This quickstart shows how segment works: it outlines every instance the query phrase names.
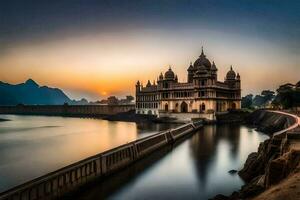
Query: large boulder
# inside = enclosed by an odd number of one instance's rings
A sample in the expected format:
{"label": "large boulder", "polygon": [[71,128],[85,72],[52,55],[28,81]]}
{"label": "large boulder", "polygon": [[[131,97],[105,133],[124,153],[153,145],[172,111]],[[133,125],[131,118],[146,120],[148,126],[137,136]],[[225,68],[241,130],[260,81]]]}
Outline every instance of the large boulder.
{"label": "large boulder", "polygon": [[243,186],[242,187],[240,191],[239,197],[243,199],[247,197],[252,197],[257,195],[264,191],[265,187],[265,175],[260,175],[253,179],[247,184]]}
{"label": "large boulder", "polygon": [[291,149],[291,150],[280,157],[269,162],[269,163],[266,169],[266,186],[267,188],[278,183],[289,175],[297,170],[297,167],[300,162],[300,150]]}

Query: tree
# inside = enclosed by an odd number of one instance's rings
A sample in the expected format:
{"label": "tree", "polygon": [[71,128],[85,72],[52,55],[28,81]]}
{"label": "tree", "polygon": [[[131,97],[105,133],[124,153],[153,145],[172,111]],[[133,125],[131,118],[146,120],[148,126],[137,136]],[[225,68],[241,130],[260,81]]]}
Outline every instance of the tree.
{"label": "tree", "polygon": [[260,107],[265,107],[269,105],[271,103],[275,97],[275,92],[270,90],[263,90],[260,95],[256,95],[253,100],[253,106]]}
{"label": "tree", "polygon": [[241,103],[241,107],[244,108],[250,108],[252,107],[253,99],[253,94],[249,94],[244,97],[242,97]]}
{"label": "tree", "polygon": [[264,98],[266,100],[264,101],[269,101],[273,100],[275,96],[275,92],[270,90],[263,90],[261,94]]}
{"label": "tree", "polygon": [[291,108],[293,107],[300,106],[300,89],[298,86],[299,82],[295,85],[288,83],[280,86],[277,90],[277,95],[273,102],[273,105],[278,105],[285,109]]}
{"label": "tree", "polygon": [[265,104],[265,100],[263,96],[261,95],[256,95],[253,100],[253,106],[258,107],[263,107]]}
{"label": "tree", "polygon": [[128,95],[127,97],[126,95],[126,100],[129,100],[127,101],[132,102],[134,99],[134,97],[130,95]]}

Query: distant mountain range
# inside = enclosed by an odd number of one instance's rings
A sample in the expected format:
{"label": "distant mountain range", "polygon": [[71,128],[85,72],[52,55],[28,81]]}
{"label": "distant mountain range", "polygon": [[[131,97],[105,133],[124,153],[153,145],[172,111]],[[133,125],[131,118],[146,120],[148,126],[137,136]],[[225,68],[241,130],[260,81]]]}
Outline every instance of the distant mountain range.
{"label": "distant mountain range", "polygon": [[15,105],[19,104],[32,105],[61,105],[65,103],[72,104],[82,104],[89,103],[85,99],[78,101],[72,100],[61,90],[57,88],[52,88],[45,86],[39,86],[33,79],[29,79],[24,83],[13,85],[14,84],[5,83],[0,81],[0,105]]}

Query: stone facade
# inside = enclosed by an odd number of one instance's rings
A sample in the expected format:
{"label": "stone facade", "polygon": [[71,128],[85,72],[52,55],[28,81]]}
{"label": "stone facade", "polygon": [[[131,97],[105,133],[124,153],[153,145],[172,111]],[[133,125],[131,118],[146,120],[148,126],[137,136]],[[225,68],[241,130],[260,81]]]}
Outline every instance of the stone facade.
{"label": "stone facade", "polygon": [[217,112],[224,112],[230,109],[241,109],[241,82],[240,75],[235,73],[235,72],[231,66],[223,82],[218,81],[217,73],[218,69],[215,63],[208,60],[202,49],[202,53],[199,57],[193,64],[191,63],[187,70],[187,82],[178,83],[178,78],[172,70],[170,66],[163,76],[162,72],[158,78],[156,83],[154,82],[151,84],[149,80],[145,87],[138,81],[136,85],[136,114],[143,114],[156,115],[159,117],[168,115],[168,113],[183,113],[185,114],[190,113],[194,115],[195,113],[202,114],[214,114]]}

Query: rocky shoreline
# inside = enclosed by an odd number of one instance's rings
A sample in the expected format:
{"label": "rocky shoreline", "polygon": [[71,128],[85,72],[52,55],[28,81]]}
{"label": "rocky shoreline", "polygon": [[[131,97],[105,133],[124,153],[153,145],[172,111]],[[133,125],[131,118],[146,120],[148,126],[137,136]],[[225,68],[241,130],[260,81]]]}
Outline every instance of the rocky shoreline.
{"label": "rocky shoreline", "polygon": [[[220,194],[214,197],[213,200],[227,200],[250,199],[300,199],[300,192],[298,192],[300,187],[300,128],[295,128],[286,132],[274,135],[274,134],[291,126],[296,123],[294,117],[280,113],[267,111],[263,110],[259,110],[252,113],[246,120],[247,124],[254,125],[258,130],[270,135],[272,137],[266,140],[258,146],[258,151],[250,154],[247,159],[242,169],[238,173],[240,176],[246,183],[239,191],[234,192],[229,196],[225,196]],[[277,188],[277,194],[272,196],[266,195],[275,189],[273,187]],[[281,184],[285,184],[286,190],[282,190]],[[292,182],[290,184],[286,182]],[[292,191],[294,188],[294,194]]]}
{"label": "rocky shoreline", "polygon": [[0,122],[9,121],[11,120],[0,118]]}

